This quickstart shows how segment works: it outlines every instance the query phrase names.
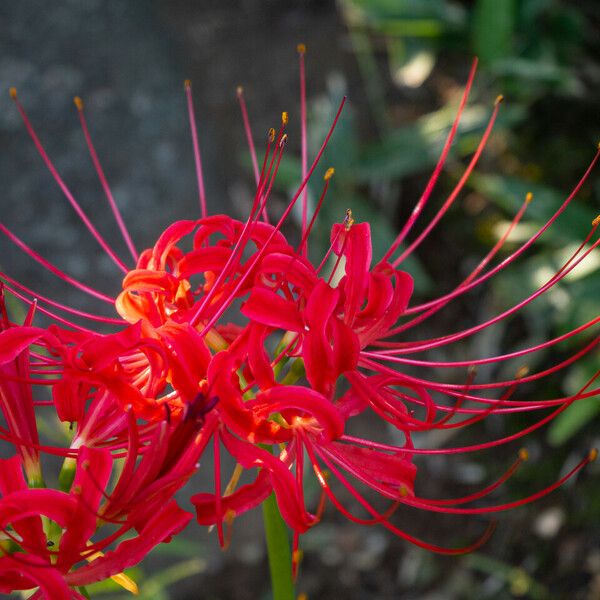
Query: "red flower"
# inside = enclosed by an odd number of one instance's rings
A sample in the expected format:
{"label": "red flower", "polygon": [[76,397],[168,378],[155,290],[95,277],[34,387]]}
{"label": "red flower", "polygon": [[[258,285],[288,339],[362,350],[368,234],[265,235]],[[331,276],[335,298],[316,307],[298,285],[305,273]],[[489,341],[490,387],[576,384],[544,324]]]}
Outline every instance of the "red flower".
{"label": "red flower", "polygon": [[[0,528],[11,544],[0,559],[0,591],[9,592],[39,586],[40,590],[36,596],[57,599],[82,598],[74,589],[118,574],[139,562],[154,546],[180,531],[188,522],[190,515],[179,509],[173,501],[155,506],[154,511],[139,529],[138,535],[123,542],[105,554],[101,553],[135,525],[130,520],[114,521],[118,526],[116,531],[99,540],[95,537],[99,526],[99,506],[112,470],[112,459],[109,452],[82,447],[78,454],[76,475],[70,493],[46,489],[29,489],[22,475],[20,461],[17,457],[0,462]],[[96,541],[89,541],[93,535]],[[89,564],[79,565],[87,560]]]}
{"label": "red flower", "polygon": [[[62,325],[43,330],[10,327],[0,335],[0,356],[6,368],[0,375],[1,382],[26,380],[33,365],[25,353],[31,344],[42,344],[57,357],[37,357],[36,369],[51,371],[54,403],[61,420],[78,422],[71,449],[63,454],[79,461],[71,494],[50,493],[57,510],[66,503],[83,515],[84,505],[74,496],[79,476],[91,489],[85,503],[91,514],[140,529],[139,542],[127,545],[131,562],[157,540],[153,516],[189,478],[210,439],[214,446],[215,491],[192,497],[200,524],[216,524],[223,544],[223,523],[275,493],[282,515],[297,536],[319,521],[325,498],[356,523],[380,524],[414,543],[436,551],[455,553],[472,549],[487,539],[491,529],[472,545],[450,550],[416,539],[391,523],[392,514],[403,504],[433,512],[488,513],[528,502],[550,491],[596,456],[593,452],[563,478],[538,493],[506,505],[469,507],[503,483],[526,457],[525,452],[496,482],[463,498],[448,500],[423,499],[415,489],[416,454],[468,452],[507,443],[545,424],[577,400],[599,394],[592,388],[598,373],[576,394],[567,398],[525,400],[514,397],[522,383],[538,380],[556,373],[596,347],[598,337],[568,359],[542,372],[484,384],[475,382],[473,370],[464,384],[436,380],[438,370],[499,363],[547,348],[590,329],[600,317],[553,340],[509,354],[452,361],[411,357],[467,339],[508,317],[558,283],[600,244],[600,239],[587,246],[598,225],[597,219],[579,249],[547,283],[506,311],[474,327],[432,339],[407,340],[407,332],[511,264],[533,244],[560,215],[583,184],[599,155],[557,213],[525,243],[494,267],[489,266],[506,241],[506,234],[454,291],[422,304],[411,304],[413,281],[400,265],[417,248],[457,198],[484,149],[499,110],[499,97],[477,149],[456,186],[434,217],[405,249],[400,249],[430,199],[453,141],[474,76],[474,65],[455,121],[433,174],[408,221],[385,255],[373,265],[370,226],[354,221],[351,210],[332,230],[330,250],[317,267],[308,260],[308,238],[329,186],[332,170],[326,172],[323,191],[309,222],[306,188],[339,118],[344,100],[312,165],[308,166],[303,119],[302,184],[275,225],[269,222],[268,200],[286,144],[287,112],[278,131],[270,130],[262,168],[258,167],[242,94],[240,100],[252,154],[257,187],[248,219],[244,223],[223,215],[208,216],[189,82],[186,86],[202,218],[172,224],[151,248],[138,255],[119,214],[92,144],[80,99],[76,101],[85,137],[103,188],[136,265],[131,270],[98,233],[60,177],[38,139],[19,101],[12,95],[44,162],[86,226],[124,275],[122,293],[115,300],[85,285],[52,266],[1,224],[0,230],[26,253],[62,279],[101,300],[115,305],[122,320],[80,312],[39,295],[5,276],[7,289],[27,302],[38,296],[41,310]],[[490,415],[549,409],[536,423],[512,435],[470,446],[442,449],[415,448],[412,433],[468,426]],[[100,465],[108,449],[126,457],[123,476],[101,507],[96,492],[105,488],[103,470],[86,479],[82,456],[95,456]],[[348,434],[356,418],[368,410],[396,429],[398,444],[389,444]],[[81,556],[93,522],[84,519],[67,539],[59,565],[73,565]],[[68,584],[79,585],[114,572],[107,557],[66,575]],[[307,509],[303,489],[305,454],[322,489],[322,500],[314,510]],[[280,231],[300,196],[303,213],[300,243],[294,248]],[[13,420],[14,436],[30,453],[39,445],[31,430],[31,409]],[[220,453],[224,447],[238,463],[229,485],[222,491]],[[101,334],[59,315],[63,312],[93,323],[119,326],[117,333]],[[364,485],[390,501],[388,510],[378,511],[357,489]],[[352,514],[339,498],[339,485],[363,507],[367,517]],[[223,317],[239,301],[246,321],[239,325],[224,324]],[[254,482],[235,489],[242,469],[258,469]],[[33,522],[25,521],[32,531],[27,551],[41,551]],[[174,531],[184,519],[174,508],[166,520]],[[522,218],[530,198],[526,198],[508,231]],[[335,264],[327,279],[321,273],[330,256]],[[27,581],[36,583],[39,564],[34,562]]]}
{"label": "red flower", "polygon": [[6,438],[14,444],[21,457],[30,485],[37,487],[44,486],[39,457],[39,440],[35,416],[34,404],[31,387],[32,377],[30,362],[29,347],[42,339],[53,337],[42,329],[30,326],[36,306],[33,305],[23,326],[15,326],[9,322],[4,300],[4,288],[0,281],[0,405],[7,427]]}

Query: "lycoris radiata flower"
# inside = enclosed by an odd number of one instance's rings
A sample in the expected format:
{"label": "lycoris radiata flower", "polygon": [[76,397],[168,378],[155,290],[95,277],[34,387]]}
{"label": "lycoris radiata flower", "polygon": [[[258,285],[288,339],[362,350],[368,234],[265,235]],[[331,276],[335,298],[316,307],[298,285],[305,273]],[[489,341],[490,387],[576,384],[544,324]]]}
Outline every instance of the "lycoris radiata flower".
{"label": "lycoris radiata flower", "polygon": [[[434,551],[455,554],[476,548],[490,536],[494,525],[465,547],[449,548],[417,538],[396,524],[395,517],[403,505],[431,512],[481,515],[519,506],[551,492],[597,456],[594,449],[568,473],[544,489],[510,503],[490,505],[477,502],[501,486],[527,457],[525,449],[496,481],[459,499],[423,498],[415,486],[420,462],[429,455],[465,453],[511,443],[549,422],[570,405],[598,394],[597,373],[575,394],[559,398],[519,398],[520,385],[551,377],[598,347],[597,332],[571,356],[538,373],[521,369],[510,379],[479,383],[475,367],[519,359],[593,330],[600,316],[564,334],[530,347],[500,355],[443,361],[438,350],[487,330],[553,288],[596,249],[597,219],[578,249],[546,283],[508,309],[472,327],[430,339],[411,339],[413,329],[517,260],[559,218],[585,182],[598,159],[600,150],[557,212],[526,241],[501,260],[494,261],[531,200],[529,194],[501,239],[454,290],[421,304],[413,301],[413,277],[401,267],[460,195],[491,134],[503,98],[498,97],[481,140],[457,184],[433,218],[412,241],[406,242],[433,193],[451,148],[476,71],[473,64],[458,111],[431,178],[407,222],[383,257],[373,259],[370,224],[360,221],[360,206],[348,211],[332,226],[329,251],[313,264],[309,251],[310,235],[334,174],[329,168],[314,212],[309,210],[307,187],[343,112],[344,98],[313,162],[308,162],[304,50],[300,45],[302,181],[282,215],[274,219],[268,202],[286,146],[288,115],[283,112],[280,128],[268,131],[263,162],[258,160],[242,89],[237,91],[257,187],[246,221],[208,213],[190,82],[185,87],[202,216],[170,225],[151,248],[138,253],[119,212],[91,138],[81,98],[75,101],[92,162],[134,263],[122,259],[94,227],[49,158],[13,88],[11,95],[41,158],[81,220],[123,275],[122,292],[114,299],[75,279],[38,254],[2,223],[0,229],[16,246],[59,278],[116,309],[114,318],[76,310],[25,286],[3,272],[3,291],[21,300],[29,309],[23,326],[11,322],[3,301],[0,342],[0,401],[6,424],[1,436],[13,445],[18,456],[0,464],[0,521],[5,542],[0,560],[0,590],[40,588],[37,597],[79,597],[71,587],[118,575],[155,545],[178,531],[189,518],[171,499],[195,472],[206,448],[212,446],[215,489],[191,497],[199,524],[216,526],[221,544],[227,544],[233,518],[275,494],[282,517],[294,532],[294,566],[299,560],[298,538],[321,519],[327,501],[355,523],[380,525],[415,544]],[[460,447],[423,449],[413,442],[416,433],[465,427],[488,417],[525,411],[542,415],[535,422],[510,435]],[[36,406],[51,405],[61,421],[71,424],[72,437],[69,449],[40,445],[35,420]],[[369,411],[394,430],[395,443],[353,435],[354,423]],[[64,456],[60,491],[45,490],[39,458],[40,451]],[[297,202],[301,205],[300,241],[294,245],[281,232]],[[321,500],[310,507],[303,489],[308,464],[321,489]],[[104,556],[100,552],[133,527],[139,534]],[[465,369],[464,383],[439,380],[441,370]],[[118,524],[117,532],[100,542],[89,540],[105,524]],[[226,450],[238,464],[224,480],[220,456]],[[114,460],[124,459],[116,484],[107,484]],[[381,511],[363,491],[367,489],[390,501]],[[55,322],[46,328],[33,326],[38,311]],[[52,400],[38,400],[32,389],[50,387]],[[251,483],[238,483],[246,469],[256,474]],[[348,496],[363,514],[346,505]],[[242,303],[232,323],[230,314]]]}

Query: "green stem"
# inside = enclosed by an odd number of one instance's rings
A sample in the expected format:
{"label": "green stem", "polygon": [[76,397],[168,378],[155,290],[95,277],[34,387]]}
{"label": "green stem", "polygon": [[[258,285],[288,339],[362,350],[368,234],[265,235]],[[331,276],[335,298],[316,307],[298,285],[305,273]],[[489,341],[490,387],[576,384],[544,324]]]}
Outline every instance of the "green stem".
{"label": "green stem", "polygon": [[267,543],[268,554],[272,588],[273,600],[295,600],[295,593],[292,575],[292,561],[288,529],[279,511],[274,492],[263,503],[263,518]]}

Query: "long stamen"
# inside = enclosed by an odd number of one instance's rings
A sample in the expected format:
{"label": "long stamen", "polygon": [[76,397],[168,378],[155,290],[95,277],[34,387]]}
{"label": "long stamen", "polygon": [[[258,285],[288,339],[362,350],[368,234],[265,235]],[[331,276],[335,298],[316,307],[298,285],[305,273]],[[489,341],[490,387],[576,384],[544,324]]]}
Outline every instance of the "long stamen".
{"label": "long stamen", "polygon": [[138,257],[138,253],[131,237],[122,217],[122,215],[116,203],[93,144],[84,112],[84,103],[80,97],[75,97],[74,102],[78,111],[79,118],[90,156],[104,192],[114,217],[121,232],[123,238],[132,256],[133,260],[137,263]]}
{"label": "long stamen", "polygon": [[559,282],[590,254],[600,243],[600,238],[593,243],[591,247],[575,260],[577,253],[573,254],[564,266],[543,285],[532,294],[509,309],[490,319],[478,325],[454,334],[423,342],[410,343],[403,349],[403,353],[412,353],[439,347],[472,335],[506,318],[534,300]]}
{"label": "long stamen", "polygon": [[[43,313],[56,321],[75,329],[89,333],[93,333],[93,331],[77,324],[65,318],[50,310],[40,306],[38,308],[39,312]],[[37,305],[37,299],[31,300],[8,285],[6,285],[6,289],[9,290],[12,295],[30,306]]]}
{"label": "long stamen", "polygon": [[[320,160],[338,121],[346,101],[346,97],[344,97],[339,107],[335,117],[322,145],[309,170],[307,175],[289,203],[277,224],[259,251],[253,256],[252,265],[257,264],[266,251],[275,235],[280,229],[292,210],[297,200],[308,182]],[[205,335],[226,310],[238,291],[248,278],[253,270],[250,267],[239,280],[230,297],[229,301],[223,304],[207,324],[200,335]]]}
{"label": "long stamen", "polygon": [[60,176],[41,143],[22,105],[17,97],[17,93],[15,88],[10,88],[10,95],[14,102],[20,114],[24,124],[42,159],[52,176],[75,211],[88,230],[106,253],[123,272],[127,273],[129,269],[122,260],[118,257],[114,251],[93,225]]}
{"label": "long stamen", "polygon": [[467,380],[454,404],[449,410],[447,415],[437,422],[436,427],[442,426],[454,417],[458,413],[460,412],[462,405],[471,386],[472,385],[477,373],[477,368],[471,364],[468,369]]}
{"label": "long stamen", "polygon": [[114,299],[82,283],[63,272],[41,256],[27,245],[19,238],[7,228],[4,224],[0,223],[0,231],[5,235],[25,253],[49,271],[59,278],[88,294],[112,305],[114,304]]}
{"label": "long stamen", "polygon": [[[572,355],[547,369],[527,376],[519,377],[506,381],[498,381],[491,383],[471,384],[471,389],[477,390],[501,388],[519,383],[527,383],[538,380],[563,369],[568,365],[572,364],[591,351],[600,344],[600,337],[596,337],[587,344]],[[464,390],[464,386],[459,384],[436,382],[404,374],[402,376],[404,380],[414,385],[420,385],[432,390],[441,391],[446,393],[450,390]],[[398,378],[398,372],[384,365],[374,362],[367,358],[361,358],[360,365],[365,368],[371,369],[382,374],[387,374]]]}
{"label": "long stamen", "polygon": [[184,82],[188,111],[188,115],[192,139],[195,165],[199,197],[199,202],[201,209],[202,218],[206,218],[207,211],[205,191],[203,175],[201,156],[198,139],[198,135],[194,109],[192,91],[192,85],[189,79]]}
{"label": "long stamen", "polygon": [[[2,271],[0,271],[0,277],[7,282],[6,288],[14,294],[16,288],[32,296],[37,300],[43,302],[61,310],[80,317],[99,322],[122,325],[123,321],[120,319],[106,317],[73,308],[42,295],[27,287],[10,277]],[[25,300],[28,302],[31,300]]]}
{"label": "long stamen", "polygon": [[214,467],[215,489],[215,501],[216,521],[219,543],[222,549],[224,547],[225,543],[223,527],[223,517],[221,497],[221,474],[220,451],[220,437],[218,431],[214,435],[213,441],[214,453]]}
{"label": "long stamen", "polygon": [[374,352],[362,351],[361,356],[403,364],[418,366],[442,368],[447,368],[466,367],[500,362],[530,354],[555,345],[580,333],[587,330],[600,323],[600,316],[566,333],[536,345],[527,347],[523,349],[509,353],[478,359],[474,359],[466,361],[435,361],[421,360],[394,356],[395,353],[403,351],[401,350],[391,349]]}
{"label": "long stamen", "polygon": [[419,246],[451,206],[459,195],[479,160],[490,136],[497,117],[502,97],[501,96],[495,101],[494,109],[477,148],[471,160],[457,184],[440,209],[421,233],[392,264],[396,267]]}
{"label": "long stamen", "polygon": [[382,259],[382,261],[387,261],[393,254],[403,241],[416,221],[429,199],[445,164],[449,151],[457,131],[460,119],[466,105],[477,67],[477,59],[475,58],[472,65],[460,104],[440,157],[423,193],[415,206],[410,217]]}
{"label": "long stamen", "polygon": [[[394,451],[403,450],[412,454],[454,454],[468,452],[478,451],[502,445],[520,438],[540,428],[547,423],[554,419],[568,408],[572,404],[583,396],[585,392],[600,375],[600,370],[598,370],[577,393],[571,396],[557,408],[547,415],[533,424],[505,437],[469,446],[437,449],[433,448],[424,449],[410,448],[404,448],[400,449],[394,446],[370,442],[369,446],[375,448]],[[365,443],[359,439],[345,435],[339,439],[355,443]]]}
{"label": "long stamen", "polygon": [[530,453],[524,448],[518,452],[518,457],[508,469],[495,481],[484,488],[474,493],[459,498],[445,499],[426,499],[421,497],[420,500],[430,505],[445,506],[454,506],[471,502],[487,496],[497,489],[511,477],[522,464],[528,460]]}
{"label": "long stamen", "polygon": [[[490,402],[488,407],[484,410],[480,411],[477,415],[454,423],[449,424],[446,422],[436,424],[436,428],[443,429],[451,429],[462,428],[473,424],[479,422],[488,416],[494,413],[510,399],[516,390],[520,382],[518,382],[511,385],[501,396],[496,402]],[[517,372],[516,379],[518,380],[522,380],[528,372],[528,367],[523,367]],[[446,421],[452,417],[452,412],[450,412],[445,420]],[[459,399],[461,403],[465,396],[462,395]]]}
{"label": "long stamen", "polygon": [[241,112],[248,146],[251,158],[256,185],[258,186],[260,179],[256,152],[246,105],[244,94],[243,86],[238,86],[237,91],[237,96]]}
{"label": "long stamen", "polygon": [[[301,157],[302,179],[306,178],[307,168],[307,127],[306,104],[306,86],[305,63],[305,58],[306,48],[305,44],[301,43],[296,46],[297,48],[299,63],[300,95],[300,113],[301,135]],[[302,213],[301,230],[303,235],[306,229],[308,209],[308,188],[305,188],[302,197]],[[302,248],[303,256],[306,256],[307,248]]]}
{"label": "long stamen", "polygon": [[306,255],[307,251],[307,246],[306,246],[308,238],[323,204],[326,195],[329,188],[331,179],[335,172],[334,168],[328,168],[324,176],[324,181],[325,183],[309,224],[305,231],[301,241],[297,249],[302,255]]}
{"label": "long stamen", "polygon": [[326,264],[337,243],[337,241],[341,234],[343,230],[340,228],[337,232],[334,239],[330,245],[321,262],[315,271],[318,276]]}
{"label": "long stamen", "polygon": [[[445,295],[434,300],[408,308],[404,314],[413,314],[425,310],[438,303],[447,299],[451,299],[468,291],[476,287],[493,276],[513,262],[530,247],[534,244],[537,240],[556,220],[566,209],[588,178],[600,157],[600,143],[598,149],[588,167],[576,185],[560,207],[544,225],[531,237],[514,252],[512,253],[499,264],[468,284],[460,287]],[[393,335],[394,330],[390,330],[389,335]]]}
{"label": "long stamen", "polygon": [[[266,155],[263,164],[263,171],[250,214],[245,223],[238,240],[221,272],[213,284],[208,294],[203,298],[190,322],[194,326],[198,323],[204,310],[210,303],[219,290],[221,285],[232,271],[237,267],[238,260],[245,247],[250,235],[254,221],[254,217],[260,215],[264,208],[268,195],[263,193],[265,184],[268,178],[271,177],[271,169],[277,154],[279,157],[276,163],[275,174],[279,165],[284,146],[281,142],[284,138],[282,137],[273,154],[267,173],[263,176],[266,160]],[[274,138],[274,130],[269,131],[269,146]]]}
{"label": "long stamen", "polygon": [[[284,132],[289,120],[288,112],[284,111],[281,116],[281,125],[275,141],[274,151],[270,161],[260,194],[256,194],[261,204],[261,211],[264,222],[269,223],[268,213],[267,212],[266,203],[272,187],[279,165],[282,155],[283,149],[286,145],[288,136]],[[269,135],[269,142],[271,140]]]}
{"label": "long stamen", "polygon": [[503,511],[518,507],[535,501],[547,495],[561,486],[583,468],[588,464],[595,461],[598,453],[596,449],[592,449],[584,459],[582,460],[565,475],[547,487],[535,493],[521,499],[493,506],[470,508],[459,508],[447,505],[440,505],[435,503],[424,501],[418,498],[407,498],[406,504],[418,508],[422,508],[429,511],[456,514],[485,514]]}
{"label": "long stamen", "polygon": [[[453,555],[463,554],[477,549],[487,541],[495,529],[495,523],[491,524],[483,535],[474,543],[464,547],[455,549],[442,547],[425,542],[392,525],[388,520],[382,519],[381,524],[388,529],[400,537],[419,547],[438,553]],[[368,512],[375,517],[381,517],[383,516],[370,505],[354,488],[334,465],[323,456],[321,456],[322,460],[336,477],[359,503]],[[355,517],[344,508],[328,487],[323,487],[329,498],[336,507],[341,512],[350,519],[355,520]]]}
{"label": "long stamen", "polygon": [[[528,193],[519,210],[501,237],[494,246],[471,273],[461,283],[456,289],[466,286],[482,271],[503,246],[506,241],[524,214],[527,207],[533,199],[533,195]],[[395,333],[399,333],[415,325],[424,321],[444,307],[450,300],[437,304],[417,317],[393,329]]]}

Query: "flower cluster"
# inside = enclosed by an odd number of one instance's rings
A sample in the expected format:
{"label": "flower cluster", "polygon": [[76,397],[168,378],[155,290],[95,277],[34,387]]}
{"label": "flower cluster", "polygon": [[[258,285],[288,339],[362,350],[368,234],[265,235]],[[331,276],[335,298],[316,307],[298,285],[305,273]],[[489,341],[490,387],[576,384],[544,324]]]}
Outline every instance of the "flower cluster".
{"label": "flower cluster", "polygon": [[[269,130],[262,168],[257,159],[242,90],[237,91],[256,176],[256,194],[245,222],[223,215],[207,216],[190,83],[185,86],[196,162],[202,218],[174,223],[163,232],[154,246],[138,255],[117,208],[90,137],[82,100],[75,102],[96,172],[136,264],[131,269],[102,238],[61,178],[39,140],[14,90],[10,92],[42,159],[88,229],[124,274],[122,292],[113,299],[69,276],[29,247],[2,223],[0,231],[39,264],[84,292],[115,306],[118,316],[108,318],[71,308],[31,290],[3,273],[0,331],[0,404],[5,420],[0,436],[14,447],[17,456],[0,462],[0,591],[40,588],[34,598],[81,598],[79,587],[111,576],[131,590],[135,584],[122,573],[158,543],[168,541],[192,518],[172,498],[195,472],[207,447],[213,451],[215,489],[190,497],[200,525],[216,526],[221,544],[227,544],[231,520],[274,494],[282,516],[294,533],[294,550],[299,536],[318,522],[328,501],[355,523],[379,524],[415,544],[438,552],[461,553],[485,542],[493,527],[466,547],[444,548],[416,538],[393,523],[394,513],[403,505],[434,512],[465,514],[489,513],[520,505],[548,493],[597,456],[593,450],[572,471],[542,491],[505,505],[482,505],[477,502],[504,483],[527,456],[524,449],[504,474],[485,488],[456,499],[426,499],[415,489],[419,455],[470,452],[511,442],[548,422],[574,402],[599,394],[595,375],[572,397],[527,399],[516,397],[521,384],[547,378],[596,348],[598,333],[573,355],[539,373],[518,372],[512,380],[477,383],[475,367],[519,358],[595,329],[600,317],[554,339],[507,354],[446,362],[433,358],[413,358],[472,336],[510,316],[558,283],[600,244],[594,237],[598,220],[578,249],[544,285],[512,307],[476,326],[432,339],[408,340],[409,331],[514,262],[554,223],[584,183],[599,154],[559,210],[532,237],[493,267],[492,263],[532,198],[528,196],[503,237],[455,289],[423,304],[412,303],[413,279],[401,266],[457,198],[483,150],[499,110],[499,98],[478,147],[459,182],[430,223],[408,246],[404,243],[432,194],[450,150],[475,72],[474,64],[454,123],[433,174],[406,225],[382,259],[373,260],[370,224],[355,222],[351,209],[332,227],[329,250],[317,264],[309,260],[309,237],[333,175],[333,168],[326,171],[323,189],[310,221],[306,188],[343,110],[343,102],[312,165],[307,162],[303,47],[300,47],[303,181],[279,220],[272,223],[268,201],[286,145],[288,113],[283,113],[280,130]],[[542,411],[536,422],[511,435],[470,446],[439,449],[415,447],[414,433],[465,427],[493,415]],[[50,408],[69,428],[70,442],[67,448],[41,444],[35,414]],[[393,443],[352,435],[356,422],[369,412],[394,431]],[[64,458],[57,489],[46,487],[40,456],[55,455]],[[281,229],[299,199],[303,209],[300,242],[292,245]],[[12,321],[5,305],[5,293],[20,299],[29,310],[22,324]],[[313,507],[305,497],[305,471],[312,471],[323,493]],[[444,369],[467,369],[464,384],[436,379]],[[226,451],[237,464],[227,484],[223,486],[221,456]],[[364,494],[369,489],[390,502],[383,511]],[[33,326],[37,311],[54,321],[48,327]],[[252,474],[247,483],[239,483],[245,470]]]}

